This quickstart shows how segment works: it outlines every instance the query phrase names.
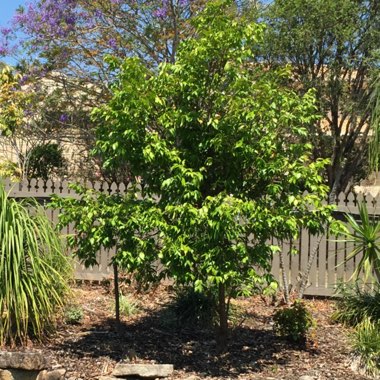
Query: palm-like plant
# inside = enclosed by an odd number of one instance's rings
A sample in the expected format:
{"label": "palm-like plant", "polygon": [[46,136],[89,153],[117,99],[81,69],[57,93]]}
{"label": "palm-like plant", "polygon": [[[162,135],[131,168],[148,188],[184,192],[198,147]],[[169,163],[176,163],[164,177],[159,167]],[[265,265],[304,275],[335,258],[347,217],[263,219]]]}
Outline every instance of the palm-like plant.
{"label": "palm-like plant", "polygon": [[347,214],[346,218],[349,228],[340,233],[345,237],[344,241],[347,243],[353,243],[353,249],[347,257],[346,261],[352,259],[362,252],[362,256],[357,265],[353,276],[358,277],[359,273],[363,271],[366,280],[374,272],[377,278],[378,282],[380,282],[380,220],[376,220],[374,216],[370,217],[366,204],[363,201],[359,206],[359,220],[357,220],[351,215]]}
{"label": "palm-like plant", "polygon": [[64,254],[64,247],[60,238],[47,218],[42,207],[32,200],[19,202],[9,197],[0,182],[0,345],[6,344],[25,343],[29,335],[40,339],[52,325],[57,308],[62,306],[69,289],[67,285],[67,281],[72,272],[70,262]]}

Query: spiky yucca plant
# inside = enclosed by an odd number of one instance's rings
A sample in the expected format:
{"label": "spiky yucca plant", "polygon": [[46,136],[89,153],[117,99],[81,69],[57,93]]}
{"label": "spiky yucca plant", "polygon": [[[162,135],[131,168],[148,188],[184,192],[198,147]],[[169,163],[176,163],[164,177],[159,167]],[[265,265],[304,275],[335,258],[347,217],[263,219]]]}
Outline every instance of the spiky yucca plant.
{"label": "spiky yucca plant", "polygon": [[9,198],[2,184],[0,182],[0,345],[25,343],[29,336],[39,339],[52,327],[57,310],[62,306],[69,291],[67,282],[72,273],[71,263],[64,253],[64,247],[60,238],[47,218],[42,207],[32,200],[18,202],[14,199]]}
{"label": "spiky yucca plant", "polygon": [[347,214],[346,217],[348,229],[344,232],[340,232],[344,237],[343,243],[344,242],[353,244],[353,249],[348,255],[346,260],[352,259],[361,253],[362,256],[357,264],[353,277],[358,278],[360,273],[363,272],[366,281],[371,276],[374,271],[378,283],[380,283],[380,220],[376,220],[374,216],[370,216],[365,202],[363,202],[358,204],[359,212],[359,218],[358,222],[352,215]]}

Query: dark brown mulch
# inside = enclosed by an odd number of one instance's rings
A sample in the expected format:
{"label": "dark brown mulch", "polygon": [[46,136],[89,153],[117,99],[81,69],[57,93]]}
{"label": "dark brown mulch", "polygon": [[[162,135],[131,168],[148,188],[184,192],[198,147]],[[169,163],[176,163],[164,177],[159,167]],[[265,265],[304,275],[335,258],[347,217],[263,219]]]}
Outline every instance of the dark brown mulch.
{"label": "dark brown mulch", "polygon": [[333,301],[323,300],[308,300],[307,302],[317,322],[317,327],[306,347],[299,347],[275,336],[272,331],[271,316],[276,308],[259,297],[237,301],[240,310],[244,311],[236,321],[231,333],[228,350],[223,354],[218,354],[213,331],[179,326],[165,307],[170,303],[170,295],[163,286],[150,293],[137,296],[141,311],[136,315],[126,319],[119,326],[114,322],[112,308],[112,295],[100,286],[79,286],[75,291],[77,301],[82,305],[85,316],[82,324],[75,326],[61,324],[56,335],[43,345],[32,347],[42,350],[56,362],[67,368],[67,378],[76,379],[96,379],[102,375],[110,374],[116,363],[136,354],[137,358],[132,358],[137,362],[173,363],[175,368],[173,379],[287,379],[298,379],[305,374],[316,380],[332,379],[361,380],[368,379],[351,371],[351,355],[347,337],[347,331],[340,326],[332,323],[329,317],[333,309]]}

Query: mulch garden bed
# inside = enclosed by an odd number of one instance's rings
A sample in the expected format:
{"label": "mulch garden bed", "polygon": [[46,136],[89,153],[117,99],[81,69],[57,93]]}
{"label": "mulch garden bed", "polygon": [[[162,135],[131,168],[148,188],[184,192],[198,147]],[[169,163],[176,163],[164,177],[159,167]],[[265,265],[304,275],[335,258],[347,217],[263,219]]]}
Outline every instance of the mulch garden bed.
{"label": "mulch garden bed", "polygon": [[299,379],[305,376],[317,380],[332,379],[363,380],[368,378],[354,372],[351,368],[352,356],[347,336],[348,331],[341,326],[332,322],[330,318],[335,303],[330,300],[310,300],[306,301],[318,324],[310,341],[303,348],[278,337],[273,333],[272,318],[275,308],[268,299],[257,297],[236,301],[241,314],[233,321],[228,350],[222,354],[218,354],[213,331],[180,326],[170,317],[167,307],[172,300],[169,286],[162,285],[152,291],[134,296],[139,305],[139,313],[124,319],[120,325],[115,323],[114,318],[112,293],[104,285],[78,285],[74,290],[76,301],[83,307],[84,317],[81,323],[77,325],[60,324],[56,334],[42,344],[31,345],[27,350],[41,350],[57,364],[64,366],[67,370],[66,378],[87,380],[110,374],[117,363],[130,357],[136,363],[165,363],[174,365],[175,371],[172,379],[287,379]]}

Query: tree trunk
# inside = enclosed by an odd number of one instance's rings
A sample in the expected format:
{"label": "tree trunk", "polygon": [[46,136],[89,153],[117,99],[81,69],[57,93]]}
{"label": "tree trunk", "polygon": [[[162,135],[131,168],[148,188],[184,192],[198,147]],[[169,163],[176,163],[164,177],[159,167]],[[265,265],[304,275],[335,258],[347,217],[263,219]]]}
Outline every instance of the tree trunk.
{"label": "tree trunk", "polygon": [[[302,275],[299,283],[299,287],[298,298],[301,299],[303,298],[310,272],[312,266],[318,252],[320,243],[321,243],[324,234],[320,234],[313,248],[308,261],[306,269]],[[328,204],[334,204],[336,198],[338,185],[340,181],[341,175],[341,171],[339,171],[336,176],[334,183],[328,197]],[[327,228],[327,225],[324,227]]]}
{"label": "tree trunk", "polygon": [[[284,266],[284,254],[282,248],[279,254],[280,266],[280,267],[282,274],[283,288],[284,294],[284,298],[287,305],[291,304],[290,303],[290,299],[288,282]],[[290,255],[290,250],[289,253]]]}
{"label": "tree trunk", "polygon": [[217,348],[219,352],[224,352],[227,346],[228,332],[228,315],[226,302],[225,291],[225,284],[221,283],[220,282],[218,292],[218,303],[219,325],[219,329],[217,338],[217,342],[218,346]]}
{"label": "tree trunk", "polygon": [[119,288],[119,282],[118,271],[118,267],[116,263],[113,263],[114,275],[114,286],[115,306],[115,318],[117,323],[119,324],[120,322],[120,307]]}

